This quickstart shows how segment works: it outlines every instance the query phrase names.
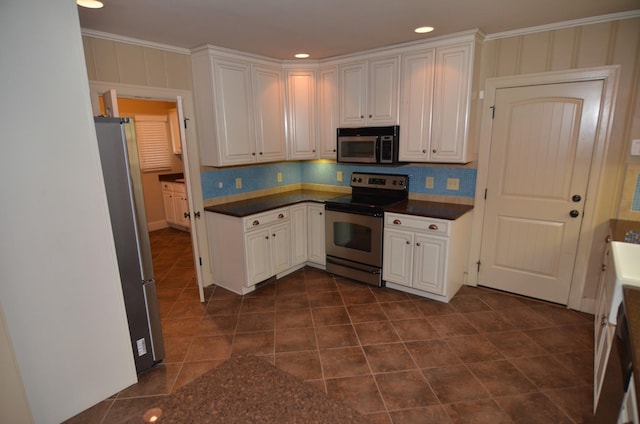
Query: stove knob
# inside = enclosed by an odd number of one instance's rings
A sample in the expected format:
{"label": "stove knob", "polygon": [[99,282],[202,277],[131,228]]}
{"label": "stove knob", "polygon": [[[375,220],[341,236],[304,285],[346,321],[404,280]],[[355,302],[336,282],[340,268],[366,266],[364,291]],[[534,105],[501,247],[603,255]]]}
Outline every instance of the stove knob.
{"label": "stove knob", "polygon": [[353,177],[352,180],[352,182],[357,182],[357,178]]}
{"label": "stove knob", "polygon": [[358,178],[357,180],[359,183],[362,182],[362,178]]}
{"label": "stove knob", "polygon": [[395,180],[393,180],[392,182],[392,186],[393,184],[394,186],[397,185],[397,181]]}

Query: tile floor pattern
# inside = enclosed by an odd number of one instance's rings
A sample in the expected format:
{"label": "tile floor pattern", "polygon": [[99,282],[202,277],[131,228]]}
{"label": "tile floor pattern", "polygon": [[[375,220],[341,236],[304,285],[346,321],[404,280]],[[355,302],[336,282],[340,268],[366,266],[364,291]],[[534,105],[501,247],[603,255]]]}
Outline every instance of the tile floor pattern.
{"label": "tile floor pattern", "polygon": [[118,423],[158,396],[166,395],[218,365],[235,353],[248,352],[262,356],[283,370],[332,395],[346,400],[376,423],[583,423],[591,416],[592,402],[593,337],[592,316],[552,305],[480,288],[464,286],[448,305],[389,289],[372,287],[330,275],[323,271],[308,267],[267,285],[247,296],[240,296],[218,287],[205,288],[206,302],[200,303],[196,286],[188,233],[166,229],[150,233],[167,355],[163,363],[141,376],[139,382],[75,417],[68,422]]}

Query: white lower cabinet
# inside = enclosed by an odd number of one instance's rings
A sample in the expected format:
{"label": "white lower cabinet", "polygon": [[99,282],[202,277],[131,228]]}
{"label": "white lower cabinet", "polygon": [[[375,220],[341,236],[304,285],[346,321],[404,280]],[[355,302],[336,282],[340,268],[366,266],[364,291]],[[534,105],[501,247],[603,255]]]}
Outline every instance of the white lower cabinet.
{"label": "white lower cabinet", "polygon": [[294,266],[302,264],[306,262],[308,257],[307,229],[308,227],[307,204],[301,203],[290,207],[291,233],[292,255],[292,265]]}
{"label": "white lower cabinet", "polygon": [[162,185],[162,192],[165,215],[165,219],[168,225],[172,227],[176,227],[180,229],[190,229],[190,221],[187,217],[189,212],[185,185],[181,183],[163,182]]}
{"label": "white lower cabinet", "polygon": [[324,204],[313,203],[309,203],[307,208],[308,214],[307,239],[308,261],[314,264],[325,266],[326,262],[325,233],[325,223]]}
{"label": "white lower cabinet", "polygon": [[215,284],[239,294],[245,294],[254,290],[256,284],[282,272],[289,270],[292,266],[290,208],[286,207],[242,218],[239,218],[217,213],[207,212],[206,217],[210,248],[210,252]]}
{"label": "white lower cabinet", "polygon": [[466,280],[466,265],[468,242],[470,231],[471,211],[454,221],[392,213],[385,213],[383,244],[383,279],[388,287],[442,301],[447,302],[451,299]]}

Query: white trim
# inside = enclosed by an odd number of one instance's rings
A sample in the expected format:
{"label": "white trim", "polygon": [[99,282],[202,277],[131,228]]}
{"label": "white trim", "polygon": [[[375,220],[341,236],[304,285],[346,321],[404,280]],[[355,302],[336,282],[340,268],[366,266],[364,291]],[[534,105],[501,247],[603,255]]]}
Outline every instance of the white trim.
{"label": "white trim", "polygon": [[485,41],[489,41],[497,39],[525,35],[533,33],[562,29],[579,26],[633,18],[640,17],[640,8],[639,10],[635,10],[611,14],[597,16],[543,25],[507,31],[489,34],[485,36]]}
{"label": "white trim", "polygon": [[481,251],[485,206],[484,191],[487,186],[489,161],[492,135],[492,114],[489,107],[494,104],[497,89],[502,88],[596,80],[603,80],[603,86],[600,123],[595,142],[588,189],[585,198],[590,200],[586,201],[568,304],[569,308],[580,310],[591,307],[582,298],[584,290],[589,259],[594,238],[595,216],[599,196],[600,182],[603,176],[605,159],[608,149],[618,84],[620,67],[617,65],[589,68],[490,78],[486,80],[484,105],[481,120],[481,132],[479,140],[479,152],[474,211],[469,256],[469,285],[477,285],[478,276],[477,263]]}
{"label": "white trim", "polygon": [[190,55],[191,51],[190,49],[178,47],[166,44],[142,40],[125,36],[88,29],[81,28],[81,32],[82,36],[86,36],[108,40],[129,44],[158,49],[181,54]]}

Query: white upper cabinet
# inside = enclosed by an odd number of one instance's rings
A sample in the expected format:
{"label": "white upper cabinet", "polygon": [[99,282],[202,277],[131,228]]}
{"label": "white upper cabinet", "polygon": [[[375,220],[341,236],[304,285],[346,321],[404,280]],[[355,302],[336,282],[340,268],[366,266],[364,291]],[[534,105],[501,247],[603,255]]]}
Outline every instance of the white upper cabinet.
{"label": "white upper cabinet", "polygon": [[208,48],[195,52],[192,56],[192,65],[194,94],[198,116],[197,123],[201,153],[202,164],[210,166],[224,166],[283,160],[286,159],[284,121],[284,89],[282,69],[278,64],[271,65],[254,62],[230,55],[219,54],[214,50]]}
{"label": "white upper cabinet", "polygon": [[387,125],[393,125],[398,123],[398,102],[399,68],[400,61],[399,56],[381,58],[342,64],[340,68],[340,88],[339,92],[340,104],[340,126]]}
{"label": "white upper cabinet", "polygon": [[319,123],[318,132],[318,144],[321,150],[319,157],[334,160],[338,157],[336,149],[337,143],[338,113],[338,73],[336,65],[329,67],[321,68],[318,73],[318,118]]}
{"label": "white upper cabinet", "polygon": [[431,162],[466,163],[472,161],[474,152],[468,142],[469,121],[473,72],[472,65],[474,54],[474,41],[445,45],[405,54],[402,58],[403,73],[402,78],[402,94],[400,111],[401,121],[399,160],[411,162]]}
{"label": "white upper cabinet", "polygon": [[317,151],[316,88],[316,74],[314,70],[286,70],[286,77],[287,132],[288,150],[288,158],[297,160],[314,159],[318,157]]}

